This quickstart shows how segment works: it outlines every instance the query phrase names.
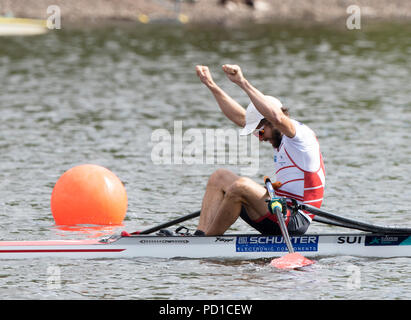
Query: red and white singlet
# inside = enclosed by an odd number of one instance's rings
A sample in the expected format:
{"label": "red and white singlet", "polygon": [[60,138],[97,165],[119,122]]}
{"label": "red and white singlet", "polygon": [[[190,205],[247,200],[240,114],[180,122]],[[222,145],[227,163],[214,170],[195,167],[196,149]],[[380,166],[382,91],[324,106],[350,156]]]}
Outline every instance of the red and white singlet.
{"label": "red and white singlet", "polygon": [[[276,174],[276,180],[281,182],[281,187],[274,192],[278,196],[287,197],[295,199],[300,203],[308,204],[319,208],[322,204],[325,182],[325,169],[319,144],[314,132],[309,127],[294,120],[291,121],[295,124],[296,133],[293,139],[283,135],[281,144],[274,155],[274,159]],[[314,215],[308,214],[303,214],[311,221]]]}

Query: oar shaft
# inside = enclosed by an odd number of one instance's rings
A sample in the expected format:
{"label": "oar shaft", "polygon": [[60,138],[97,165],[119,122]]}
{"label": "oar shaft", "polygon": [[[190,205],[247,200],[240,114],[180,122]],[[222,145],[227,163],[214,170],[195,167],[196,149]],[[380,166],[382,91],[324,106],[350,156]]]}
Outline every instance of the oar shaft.
{"label": "oar shaft", "polygon": [[275,207],[275,212],[280,225],[280,228],[284,239],[288,249],[289,253],[294,253],[294,251],[288,232],[287,227],[284,220],[283,215],[279,207]]}
{"label": "oar shaft", "polygon": [[342,217],[336,215],[319,209],[310,205],[304,204],[299,205],[299,209],[307,211],[321,217],[336,221],[340,223],[344,224],[349,228],[353,228],[365,231],[377,233],[411,233],[411,228],[401,228],[387,227],[375,225],[370,224],[354,220]]}
{"label": "oar shaft", "polygon": [[[321,217],[322,216],[315,215],[315,218],[314,216],[313,221],[329,225],[346,228],[353,229],[358,229],[355,225],[346,223],[343,223],[325,218]],[[364,231],[370,231],[368,230],[362,230]],[[359,230],[361,230],[363,229],[359,228]]]}
{"label": "oar shaft", "polygon": [[[276,215],[278,220],[281,232],[287,246],[289,253],[294,253],[294,251],[290,238],[287,227],[285,223],[284,218],[282,212],[278,206],[277,205],[274,209]],[[271,183],[270,179],[266,176],[265,175],[264,180],[266,187],[271,199],[273,199],[275,196],[274,190]]]}
{"label": "oar shaft", "polygon": [[147,229],[140,232],[135,232],[131,233],[132,235],[137,234],[149,234],[160,230],[177,224],[188,220],[196,217],[200,216],[201,210],[197,211],[188,215],[184,216],[160,225]]}

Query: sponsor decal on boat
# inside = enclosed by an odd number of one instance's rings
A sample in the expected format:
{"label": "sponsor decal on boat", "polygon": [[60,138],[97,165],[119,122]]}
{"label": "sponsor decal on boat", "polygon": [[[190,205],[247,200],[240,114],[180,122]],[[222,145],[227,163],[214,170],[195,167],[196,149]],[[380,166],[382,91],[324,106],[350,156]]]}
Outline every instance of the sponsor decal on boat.
{"label": "sponsor decal on boat", "polygon": [[[236,252],[284,252],[288,251],[287,247],[282,236],[241,236],[237,238],[236,245]],[[291,237],[291,241],[296,252],[313,251],[318,251],[318,241],[319,237],[316,235],[306,235],[308,236]]]}
{"label": "sponsor decal on boat", "polygon": [[142,244],[184,244],[189,243],[189,240],[187,239],[175,239],[177,240],[171,239],[144,239],[139,241]]}
{"label": "sponsor decal on boat", "polygon": [[215,240],[215,242],[230,243],[234,242],[234,238],[220,237],[217,236]]}
{"label": "sponsor decal on boat", "polygon": [[390,246],[407,245],[411,245],[411,237],[407,236],[398,235],[387,235],[375,236],[369,235],[371,236],[366,236],[365,241],[365,246]]}

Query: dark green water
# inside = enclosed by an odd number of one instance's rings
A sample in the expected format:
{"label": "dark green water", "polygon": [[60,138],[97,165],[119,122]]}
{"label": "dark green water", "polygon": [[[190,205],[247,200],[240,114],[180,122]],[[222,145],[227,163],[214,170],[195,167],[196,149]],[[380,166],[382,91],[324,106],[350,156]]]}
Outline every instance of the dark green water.
{"label": "dark green water", "polygon": [[[61,30],[41,36],[25,38],[0,38],[0,215],[2,219],[0,238],[10,240],[73,238],[85,237],[82,233],[63,231],[55,226],[49,205],[52,188],[60,175],[73,166],[84,163],[100,164],[112,170],[125,184],[129,199],[129,209],[123,227],[100,231],[104,233],[122,230],[135,231],[199,209],[208,176],[217,168],[224,167],[239,172],[244,165],[211,163],[157,165],[152,158],[153,143],[152,134],[158,129],[166,129],[173,135],[175,121],[182,121],[182,129],[235,129],[218,108],[210,93],[197,79],[194,68],[196,64],[208,65],[218,83],[244,106],[249,103],[245,94],[226,79],[220,69],[223,63],[240,64],[247,79],[264,93],[277,96],[291,111],[292,117],[307,124],[316,131],[325,158],[327,181],[324,208],[355,218],[379,224],[410,225],[411,131],[411,25],[364,26],[360,31],[338,30],[322,27],[304,29],[275,26],[260,26],[242,30],[227,30],[155,25],[137,26],[126,28],[111,27],[85,30]],[[410,298],[409,259],[371,260],[352,257],[323,258],[308,272],[274,273],[263,264],[246,261],[233,264],[199,260],[85,261],[63,261],[43,260],[30,262],[6,261],[0,269],[0,295],[4,298],[95,298],[246,299],[250,298],[297,299],[399,299]],[[251,177],[260,183],[264,175],[273,175],[271,146],[262,144],[259,149],[258,170]],[[61,288],[50,290],[47,286],[47,268],[56,265],[61,269]],[[347,284],[351,265],[361,270],[361,287],[354,290]],[[313,224],[309,232],[331,232],[339,229]],[[252,231],[240,220],[232,227],[232,231]],[[185,225],[195,228],[195,220]]]}

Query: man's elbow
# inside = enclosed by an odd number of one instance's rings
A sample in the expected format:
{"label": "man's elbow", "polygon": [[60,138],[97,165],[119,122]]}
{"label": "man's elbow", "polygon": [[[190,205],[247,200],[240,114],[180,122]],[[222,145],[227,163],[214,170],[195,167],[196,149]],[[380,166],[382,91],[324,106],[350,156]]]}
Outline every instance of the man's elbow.
{"label": "man's elbow", "polygon": [[281,112],[282,113],[279,113],[273,112],[268,115],[270,116],[267,116],[267,120],[272,124],[275,126],[281,126],[285,121],[286,116]]}
{"label": "man's elbow", "polygon": [[246,124],[246,120],[245,117],[240,117],[236,122],[236,123],[239,127],[244,128]]}

